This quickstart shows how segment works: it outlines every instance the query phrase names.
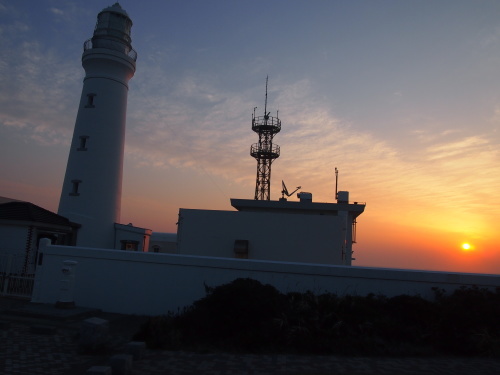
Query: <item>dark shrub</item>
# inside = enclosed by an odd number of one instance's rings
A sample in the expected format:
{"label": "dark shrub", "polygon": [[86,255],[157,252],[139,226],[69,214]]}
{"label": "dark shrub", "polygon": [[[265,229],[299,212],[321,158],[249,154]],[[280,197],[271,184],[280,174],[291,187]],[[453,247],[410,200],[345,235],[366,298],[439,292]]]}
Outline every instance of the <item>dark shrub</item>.
{"label": "dark shrub", "polygon": [[417,343],[431,342],[431,335],[436,323],[436,311],[435,304],[418,296],[401,295],[388,299],[384,309],[387,324],[385,327],[384,337],[390,340]]}
{"label": "dark shrub", "polygon": [[254,350],[271,345],[276,338],[276,325],[275,321],[281,314],[285,301],[285,296],[269,285],[264,285],[257,281],[250,279],[237,279],[230,283],[214,288],[208,288],[207,296],[195,302],[191,308],[177,319],[183,332],[183,339],[185,343],[195,344],[196,342],[218,347],[221,346],[235,349]]}
{"label": "dark shrub", "polygon": [[476,287],[468,288],[463,287],[456,290],[449,296],[441,292],[437,292],[437,303],[439,314],[439,322],[436,333],[436,340],[441,351],[448,353],[460,355],[500,355],[500,291],[498,287],[495,292],[487,289],[481,289]]}
{"label": "dark shrub", "polygon": [[230,283],[213,288],[207,287],[207,295],[182,312],[149,319],[134,339],[145,340],[150,348],[194,350],[216,350],[275,353],[280,352],[308,354],[373,355],[477,355],[500,356],[500,288],[496,292],[475,288],[461,288],[448,296],[444,291],[436,289],[436,301],[432,302],[417,296],[402,295],[390,298],[378,295],[358,296],[339,296],[329,293],[318,295],[311,292],[282,294],[273,287],[251,279],[237,279]]}

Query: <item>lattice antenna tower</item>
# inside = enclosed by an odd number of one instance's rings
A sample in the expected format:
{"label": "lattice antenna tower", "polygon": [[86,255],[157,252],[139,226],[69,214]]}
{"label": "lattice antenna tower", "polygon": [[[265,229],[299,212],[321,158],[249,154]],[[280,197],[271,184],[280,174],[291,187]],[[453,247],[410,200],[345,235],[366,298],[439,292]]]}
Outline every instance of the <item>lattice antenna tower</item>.
{"label": "lattice antenna tower", "polygon": [[255,106],[252,118],[252,130],[259,134],[259,142],[251,145],[250,155],[257,160],[257,169],[255,193],[254,200],[270,200],[271,166],[273,161],[280,156],[280,147],[273,143],[273,138],[281,129],[281,122],[278,117],[278,111],[276,117],[270,116],[270,112],[267,112],[268,84],[268,77],[266,77],[265,107],[263,116],[256,116],[254,111],[258,108]]}

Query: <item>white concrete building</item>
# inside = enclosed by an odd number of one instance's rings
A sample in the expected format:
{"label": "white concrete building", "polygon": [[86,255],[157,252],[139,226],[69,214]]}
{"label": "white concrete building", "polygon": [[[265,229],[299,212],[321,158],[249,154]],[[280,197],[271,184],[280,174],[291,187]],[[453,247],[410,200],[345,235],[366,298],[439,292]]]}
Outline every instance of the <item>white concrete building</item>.
{"label": "white concrete building", "polygon": [[313,202],[311,193],[299,193],[300,202],[282,200],[276,201],[231,199],[231,205],[239,211],[227,211],[180,209],[177,241],[179,254],[233,258],[340,265],[352,265],[352,245],[355,240],[355,229],[356,219],[364,210],[366,204],[348,203],[348,192],[339,192],[337,203],[325,203]]}
{"label": "white concrete building", "polygon": [[77,224],[71,222],[66,218],[49,211],[32,203],[8,198],[4,197],[0,197],[0,273],[5,273],[7,269],[11,272],[17,274],[33,274],[35,270],[39,239],[44,238],[49,239],[52,244],[63,245],[73,245],[76,232],[78,228]]}
{"label": "white concrete building", "polygon": [[[81,225],[76,241],[77,246],[109,248],[121,247],[128,238],[117,239],[117,229],[124,228],[115,226],[120,220],[122,180],[128,84],[135,72],[137,55],[131,44],[131,33],[132,21],[119,4],[115,4],[102,10],[98,15],[93,37],[85,42],[82,63],[86,73],[85,77],[59,205],[58,213]],[[144,242],[143,237],[151,235],[149,230],[139,234],[135,233],[126,248],[137,250],[139,246],[147,251],[148,245],[133,246]]]}

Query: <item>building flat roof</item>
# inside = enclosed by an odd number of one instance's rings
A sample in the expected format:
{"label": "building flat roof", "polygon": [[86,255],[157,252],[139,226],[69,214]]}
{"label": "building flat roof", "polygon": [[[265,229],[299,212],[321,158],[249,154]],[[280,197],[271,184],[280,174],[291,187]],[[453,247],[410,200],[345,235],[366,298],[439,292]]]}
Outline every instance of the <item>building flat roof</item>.
{"label": "building flat roof", "polygon": [[239,211],[268,212],[296,213],[296,214],[329,215],[337,215],[338,211],[348,211],[356,217],[365,211],[365,203],[330,203],[306,201],[290,201],[282,200],[276,201],[239,199],[231,198],[231,205]]}

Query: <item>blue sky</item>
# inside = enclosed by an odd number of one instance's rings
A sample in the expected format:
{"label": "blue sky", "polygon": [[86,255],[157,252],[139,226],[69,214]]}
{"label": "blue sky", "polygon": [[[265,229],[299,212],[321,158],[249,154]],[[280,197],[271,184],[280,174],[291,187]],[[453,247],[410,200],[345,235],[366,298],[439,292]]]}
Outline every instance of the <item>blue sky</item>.
{"label": "blue sky", "polygon": [[[265,80],[269,74],[269,107],[272,112],[279,110],[283,130],[274,139],[281,148],[281,157],[273,163],[271,198],[278,199],[282,181],[312,193],[315,201],[333,201],[336,166],[340,171],[340,189],[350,191],[352,201],[367,201],[366,211],[359,219],[357,254],[358,264],[500,273],[497,226],[500,210],[499,144],[500,106],[500,1],[431,1],[137,1],[127,0],[119,2],[133,20],[132,44],[138,53],[136,76],[130,81],[122,212],[122,221],[158,231],[176,231],[177,208],[230,209],[229,197],[253,199],[256,163],[249,155],[250,145],[258,140],[250,125],[253,108],[263,112]],[[0,195],[27,200],[56,212],[84,74],[80,60],[84,41],[92,36],[97,13],[113,1],[10,1],[0,1]],[[465,258],[453,247],[464,240],[477,244],[474,258]]]}

